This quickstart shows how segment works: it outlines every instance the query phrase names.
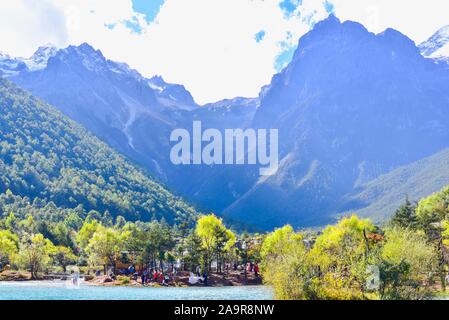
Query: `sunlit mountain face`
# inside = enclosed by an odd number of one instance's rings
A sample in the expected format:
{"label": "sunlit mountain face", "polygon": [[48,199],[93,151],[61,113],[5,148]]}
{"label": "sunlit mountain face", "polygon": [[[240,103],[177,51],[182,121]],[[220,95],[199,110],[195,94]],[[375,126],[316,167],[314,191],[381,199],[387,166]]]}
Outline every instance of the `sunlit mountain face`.
{"label": "sunlit mountain face", "polygon": [[439,30],[426,41],[419,45],[420,50],[423,56],[439,60],[444,60],[449,61],[449,25],[444,27]]}
{"label": "sunlit mountain face", "polygon": [[[369,206],[394,190],[374,187],[387,174],[394,175],[398,168],[416,168],[416,161],[430,157],[425,166],[430,175],[445,159],[445,153],[431,157],[449,146],[449,70],[437,57],[447,44],[444,29],[418,48],[408,37],[391,28],[377,35],[367,31],[363,25],[350,21],[342,23],[332,14],[299,40],[298,47],[290,64],[272,79],[271,83],[262,89],[259,98],[237,98],[200,106],[183,85],[166,83],[161,77],[146,78],[125,64],[111,61],[87,44],[57,50],[41,48],[31,63],[9,57],[0,59],[0,66],[4,74],[17,84],[49,102],[147,170],[171,189],[205,210],[212,210],[230,219],[252,224],[254,228],[267,229],[289,223],[298,226],[315,226],[331,222],[341,213],[350,210],[363,210],[365,216],[385,217],[391,214],[391,207]],[[280,168],[272,177],[259,177],[257,166],[174,166],[170,160],[170,132],[176,128],[191,128],[193,120],[201,120],[205,128],[279,128]],[[391,178],[396,183],[415,181],[412,186],[420,185],[416,170],[405,170]],[[441,183],[416,189],[416,196],[424,196],[449,183],[443,177]],[[391,198],[400,202],[405,195],[394,194]]]}
{"label": "sunlit mountain face", "polygon": [[313,224],[319,221],[325,222],[339,212],[353,209],[345,204],[345,197],[373,179],[398,167],[433,154],[448,145],[449,123],[443,115],[448,112],[449,84],[449,75],[446,69],[432,60],[423,57],[413,41],[397,31],[390,29],[378,35],[368,32],[361,24],[350,22],[341,23],[333,16],[316,25],[313,30],[300,39],[298,48],[290,65],[274,78],[261,96],[261,104],[255,116],[254,127],[276,127],[280,129],[281,167],[276,175],[258,184],[235,205],[229,208],[227,213],[234,217],[243,214],[260,216],[263,210],[280,223],[293,220],[297,224]]}

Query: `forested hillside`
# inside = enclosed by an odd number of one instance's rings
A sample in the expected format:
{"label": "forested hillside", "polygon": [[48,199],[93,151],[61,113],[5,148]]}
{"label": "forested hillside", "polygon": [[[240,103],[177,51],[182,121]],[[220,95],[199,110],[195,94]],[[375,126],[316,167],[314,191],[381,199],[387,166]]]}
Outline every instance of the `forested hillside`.
{"label": "forested hillside", "polygon": [[195,215],[195,210],[181,199],[172,194],[111,148],[51,106],[39,100],[5,80],[0,79],[0,193],[5,193],[9,190],[15,195],[26,196],[32,201],[37,199],[47,203],[52,202],[59,208],[75,208],[81,206],[87,212],[94,210],[103,213],[107,211],[114,217],[120,215],[129,220],[142,220],[147,221],[153,218],[159,219],[164,218],[170,222],[191,222]]}
{"label": "forested hillside", "polygon": [[374,180],[360,186],[356,193],[348,195],[348,201],[343,211],[357,212],[358,216],[369,217],[376,222],[386,221],[404,201],[407,198],[413,202],[425,197],[446,186],[449,179],[449,149],[446,149],[432,156],[394,170]]}

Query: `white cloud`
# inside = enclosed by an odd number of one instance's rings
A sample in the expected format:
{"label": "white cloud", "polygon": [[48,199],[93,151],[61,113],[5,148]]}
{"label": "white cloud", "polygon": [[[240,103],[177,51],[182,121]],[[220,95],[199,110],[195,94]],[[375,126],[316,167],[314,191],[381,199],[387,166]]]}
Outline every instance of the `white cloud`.
{"label": "white cloud", "polygon": [[[194,1],[176,0],[169,0],[162,8],[157,19],[157,23],[150,26],[148,32],[148,61],[159,62],[152,65],[141,65],[150,73],[159,73],[165,76],[168,80],[185,84],[200,102],[211,101],[225,97],[244,96],[257,96],[262,85],[269,83],[274,71],[274,60],[281,50],[279,43],[287,38],[287,32],[292,31],[295,43],[300,35],[307,31],[308,27],[295,18],[286,19],[279,5],[279,1],[241,0],[198,0]],[[265,31],[264,40],[258,43],[255,39],[255,34],[261,30]]]}
{"label": "white cloud", "polygon": [[66,43],[68,39],[64,26],[65,18],[63,13],[52,1],[46,0],[15,0],[13,1],[2,1],[0,5],[0,50],[9,53],[14,56],[28,56],[40,45],[47,43],[54,43],[57,45],[62,45]]}
{"label": "white cloud", "polygon": [[335,6],[336,15],[343,20],[354,20],[362,23],[371,31],[377,33],[381,32],[387,28],[393,28],[398,30],[407,35],[418,44],[426,40],[441,27],[449,24],[449,1],[445,0],[428,0],[424,1],[398,0],[330,0]]}
{"label": "white cloud", "polygon": [[[274,65],[276,58],[282,51],[281,42],[289,46],[295,45],[299,37],[310,29],[302,19],[310,15],[319,20],[326,16],[322,0],[304,0],[292,16],[286,17],[279,6],[280,0],[166,0],[153,24],[148,24],[143,15],[134,12],[131,0],[17,0],[0,3],[0,50],[9,52],[13,55],[28,56],[41,44],[51,42],[60,47],[87,42],[99,49],[110,59],[126,62],[147,76],[161,74],[167,81],[185,84],[199,103],[238,96],[256,96],[262,86],[268,83],[275,72]],[[349,19],[366,23],[371,31],[379,32],[388,27],[394,27],[418,41],[423,40],[443,25],[449,24],[447,0],[414,1],[400,0],[330,0],[335,6],[337,15],[344,20]],[[124,24],[130,20],[137,20],[143,33],[137,34]],[[265,30],[265,38],[257,44],[255,34]],[[115,25],[112,29],[105,25]],[[289,31],[292,37],[287,37]]]}
{"label": "white cloud", "polygon": [[[143,15],[134,13],[131,0],[48,0],[42,5],[41,12],[50,7],[54,10],[46,16],[34,16],[34,21],[55,20],[54,24],[47,23],[40,26],[28,26],[19,34],[13,35],[15,40],[1,45],[1,49],[14,54],[29,55],[42,43],[53,42],[59,46],[87,42],[102,50],[105,56],[115,60],[127,62],[147,76],[160,74],[168,81],[185,84],[199,102],[203,103],[236,96],[257,96],[261,86],[268,83],[275,72],[274,61],[281,51],[280,42],[286,40],[288,31],[292,32],[291,42],[296,43],[298,37],[308,30],[308,26],[300,21],[297,17],[286,18],[279,6],[280,0],[167,0],[162,7],[155,23],[147,24]],[[20,17],[21,23],[9,21],[10,28],[24,27],[29,16],[33,16],[35,8],[27,8],[24,4],[27,0],[18,0],[22,5],[10,14],[16,19]],[[129,29],[124,22],[134,18],[138,20],[143,33],[138,34]],[[255,42],[255,34],[263,29],[266,34],[262,42]],[[4,3],[0,5],[2,13],[4,8],[9,9],[12,5]],[[316,7],[322,7],[320,2],[315,1]],[[106,25],[115,24],[111,31]]]}

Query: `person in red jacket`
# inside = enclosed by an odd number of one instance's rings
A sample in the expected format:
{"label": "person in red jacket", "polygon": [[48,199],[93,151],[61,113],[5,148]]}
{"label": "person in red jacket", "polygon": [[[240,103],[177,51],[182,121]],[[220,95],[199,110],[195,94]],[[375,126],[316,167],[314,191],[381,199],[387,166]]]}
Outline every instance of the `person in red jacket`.
{"label": "person in red jacket", "polygon": [[165,280],[164,274],[161,272],[159,275],[160,284],[162,284],[160,285],[164,284]]}
{"label": "person in red jacket", "polygon": [[257,263],[255,263],[254,266],[254,272],[256,277],[258,277],[259,273],[259,268]]}

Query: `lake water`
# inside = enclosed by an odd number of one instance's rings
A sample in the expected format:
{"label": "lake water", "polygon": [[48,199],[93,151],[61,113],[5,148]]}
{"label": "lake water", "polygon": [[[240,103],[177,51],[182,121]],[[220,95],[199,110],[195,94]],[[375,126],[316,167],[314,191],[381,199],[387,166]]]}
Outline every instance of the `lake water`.
{"label": "lake water", "polygon": [[169,287],[165,288],[133,287],[102,287],[83,284],[79,286],[71,286],[70,282],[56,281],[47,281],[43,282],[37,281],[30,281],[28,282],[0,282],[0,300],[205,300],[268,300],[274,298],[270,288],[262,286],[230,287],[197,287],[175,288]]}

